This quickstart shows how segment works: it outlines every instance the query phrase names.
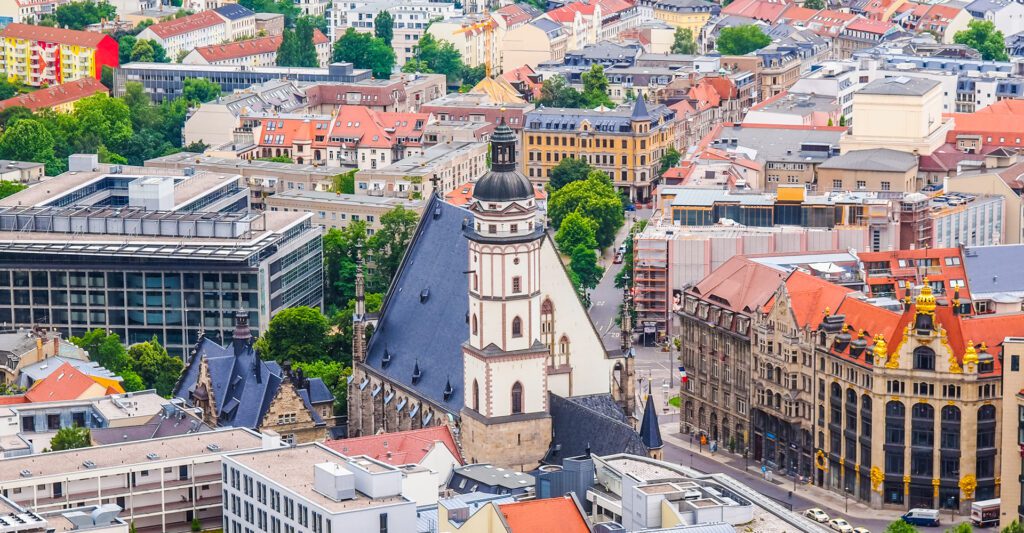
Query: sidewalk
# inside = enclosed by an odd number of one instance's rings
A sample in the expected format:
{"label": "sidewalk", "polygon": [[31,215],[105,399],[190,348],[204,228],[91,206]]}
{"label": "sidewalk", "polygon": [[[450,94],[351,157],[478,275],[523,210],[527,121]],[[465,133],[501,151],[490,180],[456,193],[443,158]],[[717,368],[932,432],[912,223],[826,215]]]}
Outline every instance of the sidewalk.
{"label": "sidewalk", "polygon": [[[839,510],[849,509],[843,513],[852,517],[862,519],[895,521],[901,517],[904,511],[874,509],[852,498],[845,501],[842,495],[811,484],[797,484],[794,491],[792,478],[775,476],[770,483],[791,490],[797,495],[826,507]],[[704,446],[701,455],[737,472],[746,472],[764,479],[759,461],[747,461],[739,454],[735,454],[722,449],[713,454]],[[694,443],[691,448],[689,436],[678,433],[678,422],[674,420],[660,425],[663,440],[683,449],[696,451],[700,448]],[[727,469],[722,471],[730,473]]]}

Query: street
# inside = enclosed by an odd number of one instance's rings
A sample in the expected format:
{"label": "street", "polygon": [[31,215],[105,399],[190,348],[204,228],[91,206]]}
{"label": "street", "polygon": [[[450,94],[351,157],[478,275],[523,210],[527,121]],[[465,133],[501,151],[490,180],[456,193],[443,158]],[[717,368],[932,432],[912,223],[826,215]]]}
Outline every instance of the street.
{"label": "street", "polygon": [[[663,451],[666,461],[691,467],[703,473],[727,473],[765,495],[793,508],[796,513],[817,506],[832,518],[839,517],[845,518],[855,527],[864,527],[875,533],[880,533],[902,513],[873,510],[853,500],[845,503],[842,496],[820,488],[807,485],[797,485],[795,492],[792,478],[777,477],[772,481],[768,481],[756,471],[760,466],[754,461],[747,462],[742,456],[719,451],[713,459],[706,445],[702,448],[691,441],[690,436],[678,434],[678,410],[668,405],[668,399],[677,394],[675,351],[664,351],[658,346],[641,346],[639,339],[635,338],[635,364],[637,384],[636,392],[644,398],[650,385],[660,411],[659,415],[662,436],[665,443]],[[627,212],[627,222],[617,236],[615,245],[604,253],[600,259],[606,271],[598,286],[590,293],[592,305],[590,315],[608,350],[618,350],[620,346],[620,332],[615,320],[622,300],[622,290],[614,286],[615,277],[624,265],[612,263],[615,251],[624,240],[632,223]],[[950,527],[951,517],[947,510],[942,517],[942,528]],[[956,516],[952,523],[966,522],[970,517]],[[651,215],[648,211],[635,213],[638,220]],[[848,504],[851,513],[840,512]]]}

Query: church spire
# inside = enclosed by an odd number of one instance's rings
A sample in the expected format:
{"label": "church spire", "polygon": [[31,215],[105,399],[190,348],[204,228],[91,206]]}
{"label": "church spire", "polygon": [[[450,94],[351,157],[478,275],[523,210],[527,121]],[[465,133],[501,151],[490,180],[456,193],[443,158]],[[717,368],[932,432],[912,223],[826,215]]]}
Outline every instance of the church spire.
{"label": "church spire", "polygon": [[648,382],[648,393],[644,413],[640,430],[640,436],[643,443],[648,449],[650,457],[656,459],[661,459],[663,443],[660,433],[660,429],[659,425],[650,382]]}
{"label": "church spire", "polygon": [[355,291],[355,309],[353,315],[353,326],[352,353],[354,362],[364,362],[366,353],[365,338],[365,285],[363,271],[363,264],[361,252],[362,245],[357,243],[356,250],[357,257],[356,262]]}

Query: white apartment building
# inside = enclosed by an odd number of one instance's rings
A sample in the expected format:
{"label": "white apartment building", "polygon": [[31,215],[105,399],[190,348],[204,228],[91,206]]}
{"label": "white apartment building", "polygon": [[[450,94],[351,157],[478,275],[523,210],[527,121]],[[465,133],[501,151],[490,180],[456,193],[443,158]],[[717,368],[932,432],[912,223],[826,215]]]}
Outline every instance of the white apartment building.
{"label": "white apartment building", "polygon": [[223,469],[223,533],[241,533],[249,531],[276,533],[313,532],[319,533],[368,532],[416,532],[416,503],[402,495],[403,475],[400,469],[364,456],[346,457],[318,443],[308,443],[293,447],[268,449],[235,454],[224,458]]}
{"label": "white apartment building", "polygon": [[113,504],[123,509],[121,518],[134,523],[138,531],[189,532],[192,518],[199,518],[204,529],[218,527],[221,522],[221,463],[223,455],[234,452],[259,450],[262,446],[280,446],[280,439],[269,436],[262,437],[250,429],[232,428],[142,441],[23,456],[0,460],[0,494],[38,514],[80,506]]}
{"label": "white apartment building", "polygon": [[174,60],[181,51],[187,53],[196,48],[232,42],[239,39],[255,37],[256,33],[256,17],[254,12],[238,4],[226,4],[218,8],[193,14],[188,16],[151,25],[138,34],[137,38],[152,40],[160,44],[165,50],[169,58]]}
{"label": "white apartment building", "polygon": [[415,54],[415,48],[430,22],[437,19],[448,20],[461,16],[461,12],[453,2],[437,2],[422,0],[402,2],[395,0],[334,0],[332,5],[329,31],[332,42],[340,37],[350,26],[360,32],[371,33],[375,30],[374,20],[383,11],[388,11],[393,17],[393,36],[391,44],[396,53],[396,65],[400,67]]}

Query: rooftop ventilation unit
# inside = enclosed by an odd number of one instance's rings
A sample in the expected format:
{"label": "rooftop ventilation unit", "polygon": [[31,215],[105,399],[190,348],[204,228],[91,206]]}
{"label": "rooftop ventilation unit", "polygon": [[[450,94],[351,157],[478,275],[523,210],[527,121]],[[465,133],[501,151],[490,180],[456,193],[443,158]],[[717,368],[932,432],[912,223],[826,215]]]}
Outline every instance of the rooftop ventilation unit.
{"label": "rooftop ventilation unit", "polygon": [[151,452],[146,455],[147,459],[150,460],[155,460],[159,459],[159,454]]}

